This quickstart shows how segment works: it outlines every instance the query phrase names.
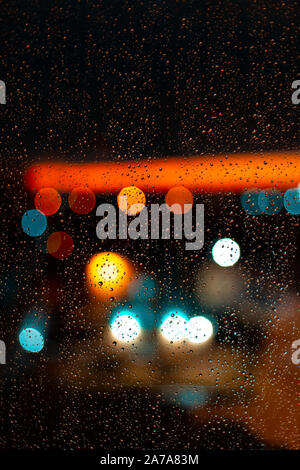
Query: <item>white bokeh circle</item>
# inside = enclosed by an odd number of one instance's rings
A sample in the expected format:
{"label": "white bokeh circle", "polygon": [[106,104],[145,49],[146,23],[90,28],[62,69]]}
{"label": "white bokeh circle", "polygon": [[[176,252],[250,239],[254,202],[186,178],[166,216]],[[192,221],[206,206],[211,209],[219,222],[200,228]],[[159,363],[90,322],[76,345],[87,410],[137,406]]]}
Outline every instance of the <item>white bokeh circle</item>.
{"label": "white bokeh circle", "polygon": [[141,328],[138,321],[130,315],[125,314],[117,317],[113,322],[111,326],[111,330],[114,337],[120,341],[129,342],[135,340],[141,332]]}
{"label": "white bokeh circle", "polygon": [[202,316],[197,316],[192,318],[188,321],[187,328],[187,339],[192,343],[202,343],[208,340],[213,334],[213,326],[211,321],[206,318]]}
{"label": "white bokeh circle", "polygon": [[232,266],[239,260],[240,256],[240,248],[238,244],[233,240],[229,238],[224,238],[217,241],[214,245],[212,251],[212,256],[214,260],[219,266],[226,267]]}
{"label": "white bokeh circle", "polygon": [[171,314],[164,320],[161,326],[161,332],[165,339],[169,341],[174,342],[179,341],[185,338],[186,334],[186,330],[187,320],[180,315],[176,314]]}

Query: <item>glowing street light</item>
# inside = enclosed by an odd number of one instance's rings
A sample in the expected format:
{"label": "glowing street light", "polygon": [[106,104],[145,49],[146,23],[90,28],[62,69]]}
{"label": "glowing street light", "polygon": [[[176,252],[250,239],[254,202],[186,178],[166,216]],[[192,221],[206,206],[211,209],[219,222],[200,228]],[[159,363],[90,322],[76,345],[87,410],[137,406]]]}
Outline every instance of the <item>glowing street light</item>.
{"label": "glowing street light", "polygon": [[188,321],[187,328],[187,333],[186,338],[192,343],[205,343],[208,339],[212,337],[213,333],[213,326],[210,320],[202,316],[197,316],[192,318]]}
{"label": "glowing street light", "polygon": [[135,340],[139,335],[141,331],[140,325],[136,318],[127,313],[122,314],[117,316],[111,325],[111,330],[113,335],[117,340],[125,342],[130,342]]}
{"label": "glowing street light", "polygon": [[226,267],[232,266],[239,260],[240,256],[240,247],[236,242],[229,238],[224,238],[217,241],[214,245],[212,251],[212,256],[214,260],[219,266]]}
{"label": "glowing street light", "polygon": [[164,320],[161,326],[161,332],[165,339],[171,342],[179,341],[185,338],[186,334],[186,329],[187,319],[182,316],[178,314],[172,313]]}
{"label": "glowing street light", "polygon": [[44,345],[44,337],[37,329],[29,327],[31,328],[26,328],[22,329],[19,335],[19,340],[20,344],[24,350],[35,353],[39,352],[43,349]]}

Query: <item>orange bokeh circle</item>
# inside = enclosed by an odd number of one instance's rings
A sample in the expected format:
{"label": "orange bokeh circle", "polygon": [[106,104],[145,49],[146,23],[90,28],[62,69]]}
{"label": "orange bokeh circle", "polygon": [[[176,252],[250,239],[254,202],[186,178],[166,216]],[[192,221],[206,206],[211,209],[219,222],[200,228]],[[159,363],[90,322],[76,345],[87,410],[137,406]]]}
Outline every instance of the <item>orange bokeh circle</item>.
{"label": "orange bokeh circle", "polygon": [[69,205],[73,212],[80,214],[87,214],[92,211],[95,206],[96,202],[96,198],[94,192],[88,188],[79,187],[73,189],[69,195],[68,199]]}
{"label": "orange bokeh circle", "polygon": [[[193,204],[193,195],[191,191],[183,186],[175,186],[170,189],[166,195],[165,200],[166,203],[174,214],[182,214],[189,211],[191,209],[188,207],[184,207],[185,204]],[[176,203],[177,207],[172,208],[171,206],[175,205]]]}
{"label": "orange bokeh circle", "polygon": [[141,212],[145,206],[146,202],[146,198],[144,192],[138,188],[134,186],[130,186],[128,187],[122,188],[118,195],[117,199],[119,208],[121,210],[130,216],[136,215]]}
{"label": "orange bokeh circle", "polygon": [[61,197],[59,193],[53,188],[50,187],[46,188],[42,188],[36,193],[34,201],[36,209],[40,211],[46,215],[51,215],[56,213],[59,209],[61,205]]}
{"label": "orange bokeh circle", "polygon": [[124,257],[116,253],[110,252],[102,252],[92,256],[86,266],[86,282],[92,294],[100,298],[105,299],[112,297],[118,297],[123,295],[127,290],[129,283],[132,279],[134,274],[134,270],[131,262]]}
{"label": "orange bokeh circle", "polygon": [[64,259],[68,257],[72,253],[74,245],[72,237],[65,232],[62,231],[58,232],[53,232],[49,237],[47,241],[47,249],[49,253],[54,257],[58,259]]}

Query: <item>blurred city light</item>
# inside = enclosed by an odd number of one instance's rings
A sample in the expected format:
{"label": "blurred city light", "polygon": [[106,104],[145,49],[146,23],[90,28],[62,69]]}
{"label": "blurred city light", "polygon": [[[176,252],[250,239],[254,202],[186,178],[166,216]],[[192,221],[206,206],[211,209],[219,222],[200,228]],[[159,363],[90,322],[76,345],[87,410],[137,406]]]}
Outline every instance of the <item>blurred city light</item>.
{"label": "blurred city light", "polygon": [[179,406],[186,409],[191,409],[205,405],[210,399],[210,394],[208,388],[204,386],[194,385],[189,385],[164,385],[161,389],[161,396],[163,400],[172,405]]}
{"label": "blurred city light", "polygon": [[61,205],[61,197],[59,193],[53,188],[50,187],[46,188],[42,188],[36,193],[34,201],[36,209],[40,211],[46,215],[51,215],[56,213],[59,209]]}
{"label": "blurred city light", "polygon": [[187,332],[186,336],[188,340],[192,343],[201,343],[205,342],[212,337],[213,333],[213,326],[210,320],[202,316],[197,316],[192,318],[188,321],[187,328]]}
{"label": "blurred city light", "polygon": [[206,404],[209,398],[209,394],[206,388],[202,387],[189,387],[187,386],[178,392],[177,399],[178,404],[185,408],[194,408]]}
{"label": "blurred city light", "polygon": [[141,328],[139,323],[136,318],[133,317],[129,311],[125,310],[118,315],[113,321],[111,325],[111,330],[113,335],[117,340],[125,342],[130,342],[136,339],[141,332]]}
{"label": "blurred city light", "polygon": [[241,270],[235,266],[226,268],[226,276],[224,276],[224,268],[214,263],[206,264],[198,271],[195,281],[195,292],[202,306],[206,306],[210,309],[216,309],[221,308],[223,311],[224,305],[229,306],[234,305],[239,299],[246,287],[244,281],[245,272],[241,277]]}
{"label": "blurred city light", "polygon": [[212,249],[212,256],[214,260],[219,266],[226,267],[232,266],[239,260],[240,256],[240,247],[236,242],[229,238],[224,238],[217,241],[214,245]]}
{"label": "blurred city light", "polygon": [[73,189],[69,195],[68,200],[69,206],[74,213],[81,214],[87,214],[92,211],[95,206],[96,202],[96,198],[94,192],[89,189],[90,188],[84,187],[79,187]]}
{"label": "blurred city light", "polygon": [[176,214],[183,214],[191,209],[193,202],[193,195],[191,191],[183,186],[176,186],[171,188],[166,195],[165,200],[166,203],[172,212]]}
{"label": "blurred city light", "polygon": [[141,274],[138,278],[133,280],[130,285],[128,289],[128,293],[129,297],[135,299],[133,300],[138,301],[142,302],[152,299],[156,296],[158,290],[156,284],[155,280],[147,274]]}
{"label": "blurred city light", "polygon": [[282,195],[280,192],[271,190],[265,190],[267,191],[262,191],[259,193],[258,202],[260,208],[265,214],[272,215],[279,213],[283,206],[283,200]]}
{"label": "blurred city light", "polygon": [[119,296],[125,293],[129,283],[133,274],[133,269],[131,263],[126,258],[121,256],[118,254],[110,252],[103,252],[95,255],[90,259],[86,266],[86,281],[92,293],[98,297],[105,298]]}
{"label": "blurred city light", "polygon": [[165,319],[162,323],[160,329],[162,334],[164,338],[171,342],[175,342],[184,339],[186,335],[186,331],[187,319],[183,316],[179,314],[175,313],[170,313]]}
{"label": "blurred city light", "polygon": [[250,215],[259,215],[263,212],[259,204],[259,194],[260,194],[258,190],[254,190],[252,191],[248,191],[243,193],[240,198],[241,202],[241,204],[246,213]]}
{"label": "blurred city light", "polygon": [[139,320],[143,329],[148,330],[149,330],[153,329],[156,325],[157,317],[154,313],[151,307],[150,307],[146,304],[139,304],[137,308],[137,317]]}
{"label": "blurred city light", "polygon": [[33,352],[34,353],[39,352],[43,349],[44,345],[44,337],[37,329],[29,327],[27,328],[22,329],[19,335],[19,342],[23,349],[29,352]]}
{"label": "blurred city light", "polygon": [[59,259],[64,259],[71,255],[74,245],[72,237],[64,231],[54,232],[48,237],[47,242],[47,250],[54,258]]}
{"label": "blurred city light", "polygon": [[43,213],[36,209],[32,209],[25,212],[22,217],[22,228],[26,234],[32,237],[37,237],[43,234],[47,227],[47,217]]}
{"label": "blurred city light", "polygon": [[116,306],[112,311],[109,321],[110,325],[117,318],[127,313],[138,321],[142,329],[149,330],[153,329],[155,327],[157,316],[153,311],[153,309],[148,304],[141,302],[135,302],[135,301],[131,303],[127,302],[123,303],[123,301],[121,306]]}
{"label": "blurred city light", "polygon": [[[86,186],[96,193],[119,192],[120,188],[127,186],[137,185],[140,190],[152,192],[165,192],[176,185],[182,185],[183,177],[185,187],[193,191],[205,191],[212,192],[223,191],[240,192],[244,190],[246,180],[249,187],[254,187],[262,189],[276,185],[279,189],[286,190],[292,180],[300,181],[299,169],[293,164],[298,158],[297,152],[287,152],[249,153],[220,155],[216,158],[210,155],[185,159],[181,157],[147,160],[147,170],[143,160],[134,161],[85,163],[39,162],[28,168],[24,176],[24,182],[26,187],[33,191],[42,187],[51,186],[62,192],[70,192],[76,186]],[[268,165],[264,165],[263,171],[257,171],[258,167],[267,161]]]}
{"label": "blurred city light", "polygon": [[285,208],[290,214],[295,215],[299,215],[300,213],[300,189],[298,188],[294,188],[286,191],[284,195],[283,202]]}
{"label": "blurred city light", "polygon": [[144,192],[138,188],[134,186],[130,186],[122,189],[118,195],[117,200],[119,209],[130,216],[136,215],[140,213],[143,209],[146,203],[146,198]]}

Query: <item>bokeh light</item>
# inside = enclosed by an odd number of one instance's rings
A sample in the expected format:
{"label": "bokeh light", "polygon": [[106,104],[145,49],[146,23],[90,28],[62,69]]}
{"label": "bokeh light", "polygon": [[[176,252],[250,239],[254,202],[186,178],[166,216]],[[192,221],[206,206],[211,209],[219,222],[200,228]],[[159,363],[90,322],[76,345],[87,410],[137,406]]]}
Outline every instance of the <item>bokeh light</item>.
{"label": "bokeh light", "polygon": [[229,238],[224,238],[217,241],[214,245],[212,249],[212,256],[215,262],[220,266],[224,267],[228,267],[233,265],[239,260],[240,256],[240,247],[236,242]]}
{"label": "bokeh light", "polygon": [[184,339],[186,335],[187,320],[184,316],[177,313],[170,313],[165,319],[162,323],[160,329],[162,334],[164,338],[171,342],[175,342],[180,341]]}
{"label": "bokeh light", "polygon": [[283,202],[285,208],[290,214],[295,215],[299,215],[300,213],[300,189],[298,188],[293,188],[288,190],[287,190],[284,195]]}
{"label": "bokeh light", "polygon": [[45,231],[47,227],[47,217],[43,213],[36,209],[32,209],[27,211],[23,214],[21,223],[23,229],[26,234],[32,237],[36,237],[42,235]]}
{"label": "bokeh light", "polygon": [[241,271],[235,266],[226,268],[226,276],[224,276],[224,268],[214,263],[207,264],[202,265],[197,274],[195,280],[195,292],[202,305],[206,305],[210,309],[224,308],[224,305],[229,306],[233,305],[238,302],[245,288],[244,280],[245,272],[241,277]]}
{"label": "bokeh light", "polygon": [[34,201],[36,209],[37,209],[46,215],[51,215],[56,213],[59,209],[61,205],[61,197],[57,190],[53,188],[49,187],[50,188],[42,188],[36,193]]}
{"label": "bokeh light", "polygon": [[[276,186],[280,189],[287,189],[291,181],[298,181],[299,170],[293,162],[298,160],[298,154],[294,151],[281,152],[238,153],[215,156],[196,156],[192,158],[181,156],[174,158],[157,158],[145,160],[113,161],[90,162],[86,163],[38,162],[26,170],[24,177],[25,186],[33,191],[45,186],[52,186],[62,192],[70,192],[76,186],[87,186],[96,193],[113,193],[119,191],[123,187],[128,187],[132,184],[137,185],[142,191],[157,192],[165,192],[175,186],[180,186],[184,180],[185,187],[197,192],[239,192],[244,190],[246,184],[251,188],[262,188]],[[261,166],[263,158],[267,158],[268,164],[263,166],[263,171],[257,171]]]}
{"label": "bokeh light", "polygon": [[282,195],[280,192],[272,190],[269,190],[265,191],[261,191],[259,194],[258,199],[258,203],[260,208],[265,214],[269,215],[273,215],[278,214],[281,210],[283,206],[283,200]]}
{"label": "bokeh light", "polygon": [[[191,191],[183,186],[176,186],[171,188],[166,195],[165,200],[166,203],[174,214],[182,214],[191,209],[183,206],[188,204],[193,205],[193,195]],[[172,208],[170,207],[176,205]]]}
{"label": "bokeh light", "polygon": [[80,214],[87,214],[92,211],[95,206],[96,202],[96,198],[94,192],[88,188],[79,187],[73,189],[69,195],[68,199],[69,205],[73,212]]}
{"label": "bokeh light", "polygon": [[39,352],[43,349],[44,345],[44,340],[43,336],[37,329],[33,328],[23,328],[19,335],[19,342],[23,349],[29,352],[35,352],[33,353]]}
{"label": "bokeh light", "polygon": [[146,305],[140,305],[139,309],[139,313],[138,317],[139,317],[141,325],[145,330],[149,330],[153,329],[156,325],[158,320],[158,317],[150,307]]}
{"label": "bokeh light", "polygon": [[251,191],[247,191],[242,194],[240,198],[242,207],[248,215],[252,215],[256,216],[262,214],[262,211],[259,204],[259,196],[260,192],[258,190],[255,190]]}
{"label": "bokeh light", "polygon": [[111,325],[111,330],[113,335],[117,340],[125,342],[130,342],[135,340],[139,335],[141,331],[140,325],[137,319],[133,317],[129,311],[124,311],[115,318]]}
{"label": "bokeh light", "polygon": [[188,321],[187,328],[187,333],[186,338],[192,343],[201,343],[205,342],[212,337],[213,333],[213,326],[210,320],[202,316],[197,316],[192,318]]}
{"label": "bokeh light", "polygon": [[[117,198],[118,204],[119,209],[125,213],[131,216],[136,215],[142,211],[145,206],[146,202],[146,198],[144,192],[138,188],[134,186],[130,186],[122,189],[119,193]],[[125,199],[122,198],[127,198]]]}
{"label": "bokeh light", "polygon": [[93,294],[101,298],[108,298],[123,295],[126,291],[133,275],[133,268],[131,263],[124,257],[112,252],[103,252],[95,255],[90,259],[86,266],[86,278],[88,286]]}
{"label": "bokeh light", "polygon": [[201,388],[197,387],[189,387],[187,386],[178,392],[176,402],[177,400],[178,404],[185,408],[194,408],[199,406],[203,406],[207,402],[209,398],[209,394],[206,388],[202,387]]}
{"label": "bokeh light", "polygon": [[70,256],[73,250],[74,246],[72,237],[65,232],[61,231],[59,232],[53,232],[49,237],[47,241],[47,249],[50,254],[57,259],[64,259]]}
{"label": "bokeh light", "polygon": [[137,301],[144,302],[153,299],[156,295],[158,290],[156,284],[155,280],[147,274],[142,274],[132,281],[129,287],[128,292],[129,297]]}
{"label": "bokeh light", "polygon": [[145,303],[139,302],[122,302],[122,304],[117,306],[112,310],[109,321],[110,324],[118,317],[126,313],[130,314],[134,318],[138,321],[142,329],[146,330],[150,330],[155,327],[158,316],[153,310],[150,306]]}

